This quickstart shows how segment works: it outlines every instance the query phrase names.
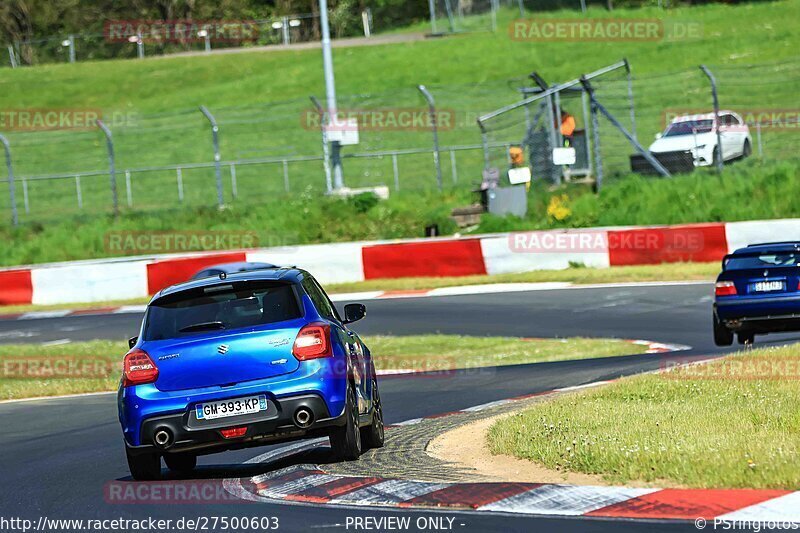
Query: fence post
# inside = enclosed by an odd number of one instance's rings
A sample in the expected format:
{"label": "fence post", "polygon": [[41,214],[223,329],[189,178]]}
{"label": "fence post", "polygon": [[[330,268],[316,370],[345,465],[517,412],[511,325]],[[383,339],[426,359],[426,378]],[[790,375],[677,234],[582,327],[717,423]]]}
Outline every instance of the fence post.
{"label": "fence post", "polygon": [[595,188],[599,193],[603,180],[603,172],[602,159],[600,149],[600,138],[599,129],[598,110],[593,100],[591,104],[592,138],[593,136],[592,143],[595,156],[595,171],[596,177]]}
{"label": "fence post", "polygon": [[96,120],[96,124],[105,135],[107,147],[109,163],[110,189],[111,189],[113,210],[115,216],[119,215],[118,197],[116,179],[114,147],[112,133],[108,127],[100,120]]}
{"label": "fence post", "polygon": [[525,17],[524,0],[518,0],[518,5],[521,19]]}
{"label": "fence post", "polygon": [[283,45],[290,45],[289,22],[289,16],[283,16],[281,22],[282,35]]}
{"label": "fence post", "polygon": [[126,170],[125,173],[126,190],[127,198],[127,203],[128,207],[132,207],[133,205],[132,185],[131,182],[131,174],[130,170]]}
{"label": "fence post", "polygon": [[592,137],[594,128],[594,115],[590,116],[588,110],[588,105],[586,91],[582,89],[581,94],[581,100],[583,119],[586,131],[586,139],[585,148],[588,168],[590,173],[592,172],[592,146],[594,142]]}
{"label": "fence post", "polygon": [[238,186],[236,172],[236,167],[234,163],[230,163],[230,175],[231,183],[232,195],[234,199],[238,198]]}
{"label": "fence post", "polygon": [[762,137],[761,124],[760,120],[756,123],[757,139],[759,157],[763,159],[763,150]]}
{"label": "fence post", "polygon": [[12,224],[17,227],[18,224],[18,215],[15,196],[15,187],[13,169],[12,165],[10,145],[6,137],[0,134],[0,140],[4,147],[7,169],[7,173],[9,188],[9,195],[12,218]]}
{"label": "fence post", "polygon": [[83,202],[80,175],[76,175],[75,178],[77,201],[77,202],[79,209],[83,209]]}
{"label": "fence post", "polygon": [[326,187],[329,194],[332,190],[332,181],[329,154],[329,147],[325,125],[324,111],[321,104],[316,97],[310,96],[312,103],[316,108],[320,118],[320,126],[322,142],[323,158],[323,164],[326,180]]}
{"label": "fence post", "polygon": [[452,179],[454,184],[458,182],[457,163],[455,150],[451,149],[450,152],[451,165]]}
{"label": "fence post", "polygon": [[12,68],[16,68],[18,66],[15,55],[13,46],[12,45],[8,45],[7,47],[10,61],[11,65]]}
{"label": "fence post", "polygon": [[488,138],[488,133],[483,123],[479,117],[477,123],[481,131],[481,138],[483,150],[484,162],[484,170],[488,170],[490,166],[490,158]]}
{"label": "fence post", "polygon": [[364,30],[364,36],[368,38],[371,37],[371,21],[370,23],[371,15],[370,8],[366,8],[368,9],[363,10],[361,14],[363,30]]}
{"label": "fence post", "polygon": [[140,31],[137,35],[137,42],[136,40],[137,48],[137,55],[139,59],[143,59],[145,57],[143,37]]}
{"label": "fence post", "polygon": [[442,174],[441,170],[439,146],[438,131],[435,101],[431,93],[426,88],[424,85],[418,85],[418,89],[422,94],[428,103],[432,129],[433,137],[434,151],[433,155],[436,172],[438,188],[441,192],[443,186],[442,181]]}
{"label": "fence post", "polygon": [[396,192],[400,190],[399,175],[398,160],[397,153],[393,153],[392,156],[393,175],[394,179],[395,188]]}
{"label": "fence post", "polygon": [[23,177],[22,179],[23,197],[24,206],[26,214],[30,214],[29,198],[27,180]]}
{"label": "fence post", "polygon": [[179,202],[184,202],[184,193],[182,173],[182,169],[178,166],[176,170],[176,175],[178,191],[178,196]]}
{"label": "fence post", "polygon": [[627,77],[627,85],[629,105],[630,116],[631,122],[631,133],[634,138],[638,140],[636,127],[634,99],[632,83],[632,78],[630,65],[626,58],[623,60],[625,64],[626,71]]}
{"label": "fence post", "polygon": [[285,191],[290,193],[289,171],[288,167],[288,163],[287,159],[282,161],[283,171],[284,183]]}
{"label": "fence post", "polygon": [[212,137],[214,153],[215,170],[218,200],[218,204],[221,208],[224,204],[223,187],[221,173],[221,160],[218,135],[219,129],[218,125],[214,117],[204,105],[199,106],[200,110],[210,123],[212,128]]}
{"label": "fence post", "polygon": [[723,169],[723,150],[719,128],[720,124],[719,119],[719,105],[716,80],[712,72],[704,65],[700,65],[700,68],[710,81],[711,87],[714,111],[715,116],[716,130],[718,159],[716,163],[718,173],[722,173]]}
{"label": "fence post", "polygon": [[75,45],[74,35],[70,34],[68,37],[69,45],[69,62],[74,64],[76,60],[76,56]]}

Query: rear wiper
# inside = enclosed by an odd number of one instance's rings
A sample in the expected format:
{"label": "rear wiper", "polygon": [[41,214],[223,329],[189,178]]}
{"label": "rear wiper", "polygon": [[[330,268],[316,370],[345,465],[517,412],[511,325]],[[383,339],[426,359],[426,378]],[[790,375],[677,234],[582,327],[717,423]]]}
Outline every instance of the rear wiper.
{"label": "rear wiper", "polygon": [[213,321],[207,322],[199,323],[187,326],[180,329],[179,332],[188,332],[205,330],[220,329],[225,329],[225,325],[220,321]]}

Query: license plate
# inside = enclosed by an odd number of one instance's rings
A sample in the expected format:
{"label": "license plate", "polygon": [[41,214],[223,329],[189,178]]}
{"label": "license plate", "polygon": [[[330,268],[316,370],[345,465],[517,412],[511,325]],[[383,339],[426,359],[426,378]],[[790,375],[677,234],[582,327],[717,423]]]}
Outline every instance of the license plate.
{"label": "license plate", "polygon": [[228,400],[204,403],[196,405],[196,418],[199,420],[211,420],[255,413],[268,410],[268,404],[265,395],[239,398]]}
{"label": "license plate", "polygon": [[754,292],[761,292],[782,291],[784,288],[784,281],[762,281],[751,284],[751,290]]}

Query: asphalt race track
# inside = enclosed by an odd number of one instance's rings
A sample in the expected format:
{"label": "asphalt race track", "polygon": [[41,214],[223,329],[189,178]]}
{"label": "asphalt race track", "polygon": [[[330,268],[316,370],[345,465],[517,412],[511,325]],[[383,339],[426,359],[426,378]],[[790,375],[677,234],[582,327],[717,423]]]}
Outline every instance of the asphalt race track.
{"label": "asphalt race track", "polygon": [[[483,513],[333,508],[303,505],[274,505],[233,502],[198,505],[109,504],[104,497],[105,484],[128,477],[113,393],[75,398],[0,404],[0,473],[2,477],[0,516],[31,518],[35,524],[41,515],[50,518],[195,518],[201,516],[277,516],[281,531],[356,530],[346,526],[349,517],[411,517],[412,532],[417,518],[454,518],[452,529],[459,531],[659,531],[696,530],[692,524],[527,517]],[[684,285],[592,288],[444,297],[376,300],[368,302],[368,317],[355,328],[362,333],[412,334],[441,332],[472,335],[620,337],[690,345],[694,348],[680,356],[693,356],[725,353],[714,347],[711,337],[711,284]],[[393,377],[382,380],[382,394],[387,424],[463,408],[518,395],[601,380],[658,368],[667,355],[639,355],[627,357],[506,367],[428,377]],[[0,343],[126,338],[136,334],[141,316],[132,314],[0,321]],[[193,479],[221,481],[225,477],[250,476],[265,472],[263,465],[244,465],[245,461],[264,452],[265,447],[202,457]],[[794,340],[792,336],[758,337],[757,344]]]}

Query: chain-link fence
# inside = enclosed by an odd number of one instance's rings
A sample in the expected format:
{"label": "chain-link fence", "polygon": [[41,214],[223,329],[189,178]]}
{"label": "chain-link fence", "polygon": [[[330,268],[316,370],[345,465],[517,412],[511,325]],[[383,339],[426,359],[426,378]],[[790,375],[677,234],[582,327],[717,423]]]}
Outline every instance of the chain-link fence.
{"label": "chain-link fence", "polygon": [[[797,158],[799,112],[791,88],[800,75],[800,59],[760,65],[710,65],[676,72],[635,76],[626,60],[553,86],[535,72],[530,77],[530,86],[522,89],[525,99],[480,117],[479,125],[484,143],[484,168],[502,170],[523,165],[530,166],[532,178],[557,183],[568,181],[589,181],[598,187],[604,178],[636,173],[666,176],[693,171],[696,167],[723,167],[754,154],[766,160]],[[508,147],[519,147],[522,158],[514,161]]]}
{"label": "chain-link fence", "polygon": [[[715,153],[721,145],[723,167],[752,155],[767,161],[797,159],[800,124],[794,89],[800,76],[800,59],[757,65],[713,65],[660,74],[638,75],[625,60],[558,84],[540,72],[528,77],[469,85],[429,85],[423,89],[412,86],[379,93],[339,96],[338,114],[356,121],[359,144],[342,146],[345,185],[350,187],[387,186],[394,191],[473,185],[481,181],[481,169],[496,168],[502,172],[520,164],[530,167],[532,178],[552,183],[587,182],[600,186],[602,180],[632,173],[672,175],[718,164]],[[0,132],[8,139],[15,182],[12,189],[5,178],[1,187],[15,200],[0,203],[2,220],[10,220],[14,204],[22,221],[40,220],[72,213],[108,213],[114,209],[112,183],[116,185],[119,210],[220,204],[234,202],[256,202],[305,190],[325,192],[331,188],[326,169],[322,127],[326,112],[319,99],[300,98],[254,105],[187,109],[152,115],[121,113],[101,117],[111,133],[111,144],[94,122],[68,130]],[[513,162],[510,148],[522,147],[523,162]],[[433,116],[424,92],[431,95],[435,111]],[[715,111],[712,86],[716,86],[718,105]]]}
{"label": "chain-link fence", "polygon": [[[112,149],[118,208],[135,210],[191,205],[215,205],[220,188],[223,202],[262,202],[272,197],[310,190],[323,193],[330,188],[325,175],[322,129],[324,118],[310,97],[253,105],[221,107],[193,108],[159,114],[113,113],[100,117],[111,134],[110,146],[101,129],[91,123],[80,129],[3,132],[11,145],[17,209],[21,220],[38,220],[74,213],[109,213],[114,211],[111,164]],[[500,102],[513,102],[519,95],[504,81],[474,85],[430,85],[427,89],[435,99],[439,151],[435,158],[431,115],[424,94],[415,86],[380,93],[339,96],[338,113],[358,119],[358,144],[341,148],[346,187],[388,186],[392,190],[433,189],[439,187],[438,175],[443,176],[443,187],[480,181],[481,146],[474,130],[475,118]],[[1,203],[8,215],[9,202]]]}

